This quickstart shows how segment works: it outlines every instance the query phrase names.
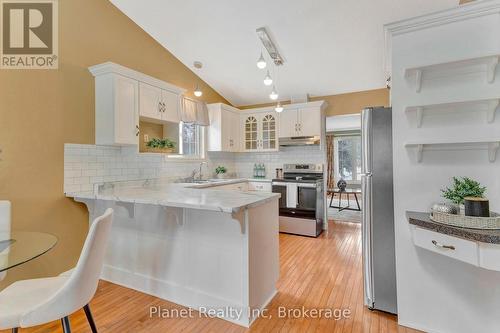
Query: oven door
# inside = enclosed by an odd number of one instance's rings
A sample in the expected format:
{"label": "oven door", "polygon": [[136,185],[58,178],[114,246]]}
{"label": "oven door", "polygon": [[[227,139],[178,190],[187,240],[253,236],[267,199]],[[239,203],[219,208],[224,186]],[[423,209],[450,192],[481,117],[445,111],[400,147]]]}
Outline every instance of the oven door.
{"label": "oven door", "polygon": [[297,208],[301,210],[310,211],[316,212],[317,198],[317,185],[308,183],[298,183],[297,204]]}
{"label": "oven door", "polygon": [[280,210],[288,208],[287,207],[287,184],[283,182],[284,183],[278,182],[273,182],[272,185],[272,192],[281,194],[281,196],[279,200],[279,208]]}

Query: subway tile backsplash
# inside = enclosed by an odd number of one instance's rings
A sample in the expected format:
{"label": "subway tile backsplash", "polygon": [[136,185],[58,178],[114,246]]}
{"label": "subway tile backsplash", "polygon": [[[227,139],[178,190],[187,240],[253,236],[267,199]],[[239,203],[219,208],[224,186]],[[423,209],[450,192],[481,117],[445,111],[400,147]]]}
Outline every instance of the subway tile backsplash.
{"label": "subway tile backsplash", "polygon": [[[120,147],[79,144],[65,144],[64,151],[64,189],[66,193],[70,192],[89,191],[93,190],[94,184],[100,184],[105,182],[135,180],[154,178],[169,178],[173,180],[190,176],[193,170],[199,170],[199,161],[175,161],[160,154],[139,154],[134,147]],[[268,178],[274,178],[276,168],[280,168],[287,163],[324,163],[325,158],[324,152],[320,150],[318,146],[305,146],[301,147],[282,147],[279,152],[256,153],[235,153],[209,152],[207,158],[208,166],[203,166],[203,174],[212,176],[216,166],[223,165],[227,167],[229,174],[236,177],[249,178],[253,176],[253,167],[255,163],[261,163],[265,165]]]}

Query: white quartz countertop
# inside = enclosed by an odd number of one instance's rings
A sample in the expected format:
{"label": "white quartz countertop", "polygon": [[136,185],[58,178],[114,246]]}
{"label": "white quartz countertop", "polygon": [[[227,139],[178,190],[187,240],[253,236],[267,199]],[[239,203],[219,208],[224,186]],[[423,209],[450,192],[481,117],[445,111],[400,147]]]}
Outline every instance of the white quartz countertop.
{"label": "white quartz countertop", "polygon": [[[112,201],[145,204],[151,204],[163,206],[199,209],[235,213],[243,209],[257,206],[262,204],[279,198],[281,194],[268,192],[252,191],[224,190],[216,190],[209,187],[200,189],[199,185],[191,184],[169,183],[165,184],[157,183],[151,183],[142,181],[131,184],[115,186],[111,186],[96,193],[90,191],[86,192],[66,193],[66,197],[71,197],[77,200],[79,199],[108,200]],[[226,184],[237,182],[247,181],[249,180],[227,180]]]}

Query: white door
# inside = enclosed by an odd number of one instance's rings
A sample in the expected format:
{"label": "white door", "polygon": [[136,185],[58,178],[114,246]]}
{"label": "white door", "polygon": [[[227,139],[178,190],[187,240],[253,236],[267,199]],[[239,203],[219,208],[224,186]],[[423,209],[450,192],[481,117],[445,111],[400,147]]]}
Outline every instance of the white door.
{"label": "white door", "polygon": [[232,129],[231,131],[232,121],[232,112],[227,111],[223,109],[221,111],[221,133],[220,131],[221,139],[221,151],[224,151],[228,152],[232,151],[231,139],[231,135]]}
{"label": "white door", "polygon": [[114,83],[115,89],[115,101],[114,105],[115,125],[115,142],[118,144],[129,145],[127,144],[136,145],[140,142],[138,141],[139,131],[138,100],[139,94],[139,88],[138,81],[117,75],[116,74]]}
{"label": "white door", "polygon": [[261,150],[273,150],[277,149],[277,123],[276,114],[272,113],[264,113],[259,117],[260,129],[259,128],[260,134],[260,146]]}
{"label": "white door", "polygon": [[321,136],[321,112],[320,108],[308,108],[300,109],[299,114],[298,130],[300,136]]}
{"label": "white door", "polygon": [[180,109],[180,96],[177,94],[169,91],[163,90],[162,93],[162,99],[164,110],[162,114],[162,120],[166,121],[180,123],[179,107]]}
{"label": "white door", "polygon": [[230,126],[230,133],[229,137],[230,143],[230,151],[232,152],[236,152],[240,151],[240,115],[237,113],[233,112],[229,112],[230,116],[230,122],[229,120]]}
{"label": "white door", "polygon": [[139,112],[140,116],[150,118],[150,119],[161,120],[162,118],[162,107],[161,103],[162,99],[162,91],[161,89],[142,82],[139,82]]}
{"label": "white door", "polygon": [[298,129],[298,109],[289,109],[285,110],[279,114],[279,124],[280,122],[279,131],[279,138],[293,137],[298,135],[297,129]]}
{"label": "white door", "polygon": [[259,147],[258,123],[256,115],[245,115],[243,118],[243,137],[242,135],[243,143],[243,151],[256,151]]}

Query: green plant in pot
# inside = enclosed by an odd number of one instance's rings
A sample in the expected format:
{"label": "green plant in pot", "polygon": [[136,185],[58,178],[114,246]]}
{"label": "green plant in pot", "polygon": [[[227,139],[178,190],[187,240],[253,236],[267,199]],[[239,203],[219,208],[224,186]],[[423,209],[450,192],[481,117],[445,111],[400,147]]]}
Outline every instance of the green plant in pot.
{"label": "green plant in pot", "polygon": [[153,138],[153,139],[147,142],[145,146],[149,148],[149,150],[156,151],[165,152],[165,153],[169,152],[173,152],[174,149],[177,143],[167,138],[162,139],[158,138]]}
{"label": "green plant in pot", "polygon": [[227,173],[227,168],[223,166],[217,166],[215,170],[215,172],[217,176],[217,178],[224,178],[226,173]]}
{"label": "green plant in pot", "polygon": [[486,188],[476,181],[470,178],[466,177],[453,177],[453,182],[452,186],[441,190],[443,197],[447,199],[460,206],[461,211],[463,211],[464,198],[468,197],[483,198]]}

